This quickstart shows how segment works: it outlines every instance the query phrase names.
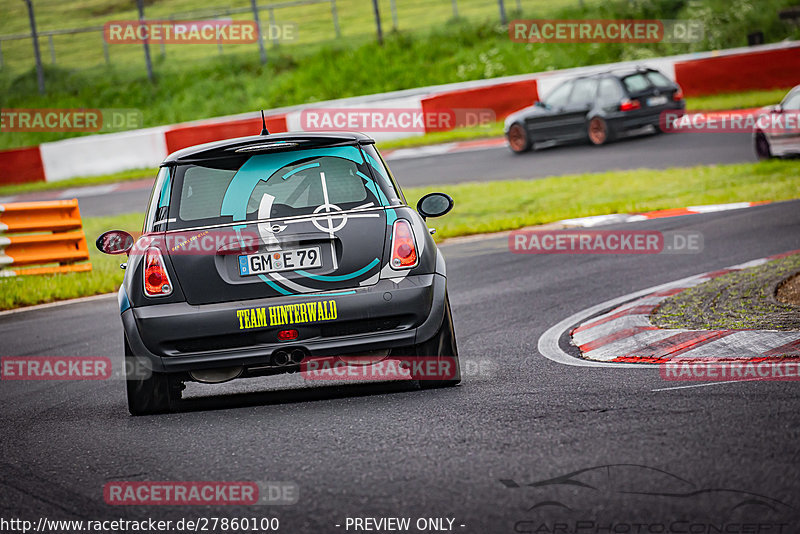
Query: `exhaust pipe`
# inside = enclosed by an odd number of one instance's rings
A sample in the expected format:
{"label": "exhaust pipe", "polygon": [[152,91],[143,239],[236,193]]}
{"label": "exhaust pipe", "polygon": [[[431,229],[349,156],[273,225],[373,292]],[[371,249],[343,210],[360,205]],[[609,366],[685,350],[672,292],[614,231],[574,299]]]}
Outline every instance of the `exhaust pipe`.
{"label": "exhaust pipe", "polygon": [[306,356],[306,352],[298,348],[291,351],[290,357],[292,364],[300,364]]}
{"label": "exhaust pipe", "polygon": [[232,380],[240,376],[243,370],[243,367],[232,367],[230,368],[204,370],[194,370],[189,372],[190,377],[197,382],[208,384],[218,384]]}
{"label": "exhaust pipe", "polygon": [[272,361],[273,365],[282,366],[289,364],[290,359],[289,355],[286,351],[282,350],[277,350],[272,356]]}

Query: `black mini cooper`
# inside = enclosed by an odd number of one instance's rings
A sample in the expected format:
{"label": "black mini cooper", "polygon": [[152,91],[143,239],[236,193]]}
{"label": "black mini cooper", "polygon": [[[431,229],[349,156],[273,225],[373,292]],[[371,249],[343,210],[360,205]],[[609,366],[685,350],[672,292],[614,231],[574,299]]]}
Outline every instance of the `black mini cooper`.
{"label": "black mini cooper", "polygon": [[134,416],[171,410],[188,380],[214,384],[237,378],[299,371],[305,362],[335,358],[371,358],[372,363],[393,358],[423,357],[445,363],[453,372],[419,381],[420,387],[442,387],[460,383],[457,347],[447,290],[445,262],[424,219],[446,214],[453,206],[452,198],[442,193],[427,194],[413,210],[406,202],[400,188],[369,137],[354,133],[286,133],[239,138],[192,147],[170,154],[162,164],[154,184],[141,238],[119,231],[107,231],[96,240],[101,252],[129,255],[119,296],[126,362],[128,407]]}

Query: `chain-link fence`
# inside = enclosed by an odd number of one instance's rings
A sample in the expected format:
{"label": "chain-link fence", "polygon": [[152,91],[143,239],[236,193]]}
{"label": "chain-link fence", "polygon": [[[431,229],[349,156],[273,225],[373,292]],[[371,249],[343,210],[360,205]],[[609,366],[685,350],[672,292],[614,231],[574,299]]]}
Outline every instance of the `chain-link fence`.
{"label": "chain-link fence", "polygon": [[[523,13],[527,16],[551,13],[561,7],[582,5],[585,0],[378,0],[378,17],[371,0],[293,0],[271,3],[257,3],[250,0],[206,0],[203,9],[196,9],[197,0],[172,0],[160,2],[145,1],[146,20],[192,21],[207,20],[253,21],[257,12],[261,24],[262,42],[268,54],[278,48],[310,47],[344,41],[364,41],[377,38],[379,30],[385,34],[392,31],[424,31],[457,19],[500,22]],[[104,23],[116,20],[134,20],[138,18],[135,0],[116,2],[45,0],[32,0],[37,24],[39,43],[43,63],[71,69],[81,69],[104,65],[145,66],[142,44],[109,44],[104,37]],[[3,0],[0,16],[0,68],[8,72],[28,70],[35,64],[28,14],[24,0]],[[230,44],[217,43],[177,44],[150,43],[150,52],[156,62],[177,63],[232,53],[260,53],[258,43]],[[70,21],[92,22],[82,27],[66,28]],[[295,28],[290,33],[281,28]]]}

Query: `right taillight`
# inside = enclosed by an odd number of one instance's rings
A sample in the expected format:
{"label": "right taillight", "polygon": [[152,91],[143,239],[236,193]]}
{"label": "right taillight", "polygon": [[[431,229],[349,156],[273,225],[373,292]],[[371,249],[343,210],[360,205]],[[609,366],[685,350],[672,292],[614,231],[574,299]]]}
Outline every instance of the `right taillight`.
{"label": "right taillight", "polygon": [[413,231],[409,222],[403,219],[399,219],[394,222],[392,240],[392,253],[390,265],[394,269],[406,269],[415,267],[418,263],[418,259]]}
{"label": "right taillight", "polygon": [[641,103],[637,100],[626,99],[621,102],[619,107],[620,111],[627,112],[625,111],[630,111],[641,108]]}
{"label": "right taillight", "polygon": [[172,291],[172,285],[169,278],[161,252],[158,248],[151,247],[146,250],[144,258],[144,291],[147,296],[151,297],[164,296],[169,295]]}
{"label": "right taillight", "polygon": [[672,97],[673,101],[679,101],[683,99],[684,95],[681,88],[679,86],[676,91],[673,93]]}

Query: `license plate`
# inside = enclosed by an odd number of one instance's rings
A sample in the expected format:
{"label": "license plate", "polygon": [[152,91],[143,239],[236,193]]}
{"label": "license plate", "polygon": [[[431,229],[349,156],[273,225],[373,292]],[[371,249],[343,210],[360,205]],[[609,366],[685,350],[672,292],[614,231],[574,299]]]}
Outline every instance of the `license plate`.
{"label": "license plate", "polygon": [[238,256],[240,276],[258,275],[272,272],[287,271],[299,269],[310,269],[322,267],[322,261],[319,247],[301,248]]}
{"label": "license plate", "polygon": [[651,107],[663,105],[667,103],[667,97],[665,96],[658,96],[654,97],[648,98],[647,103],[648,106]]}

